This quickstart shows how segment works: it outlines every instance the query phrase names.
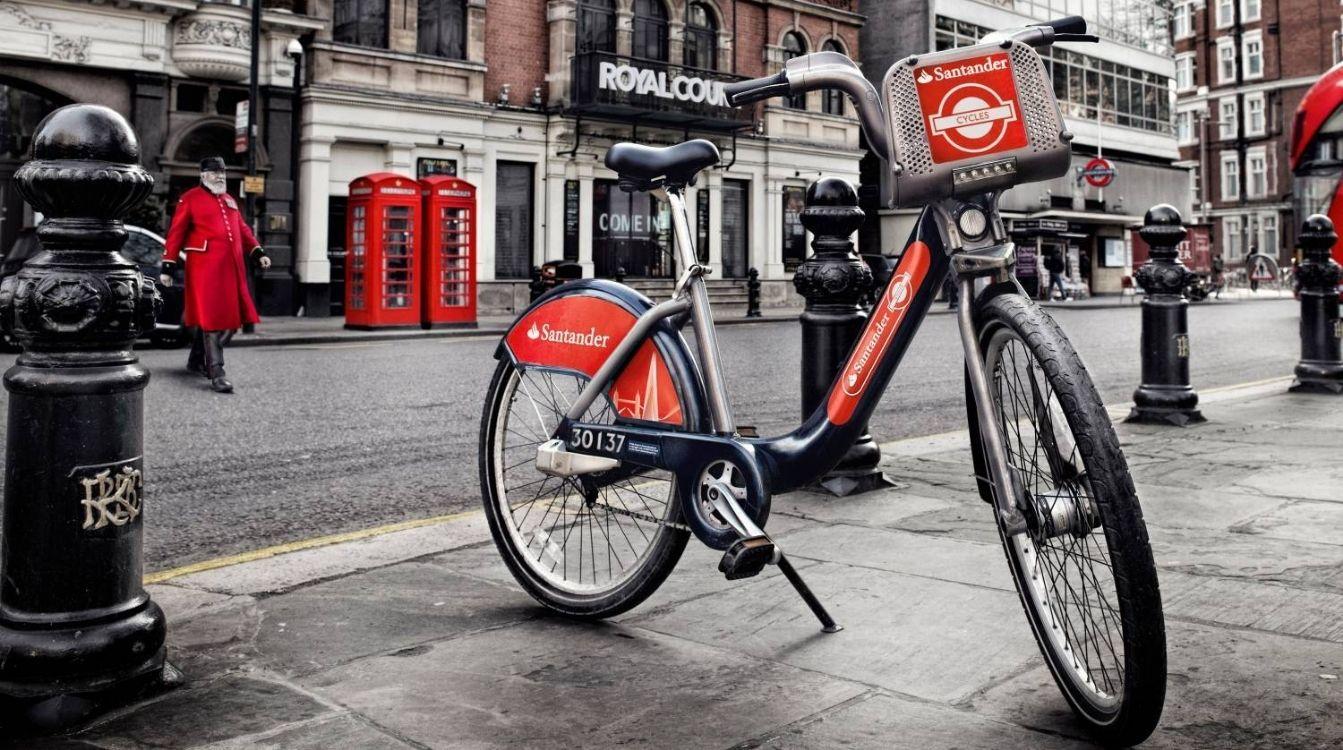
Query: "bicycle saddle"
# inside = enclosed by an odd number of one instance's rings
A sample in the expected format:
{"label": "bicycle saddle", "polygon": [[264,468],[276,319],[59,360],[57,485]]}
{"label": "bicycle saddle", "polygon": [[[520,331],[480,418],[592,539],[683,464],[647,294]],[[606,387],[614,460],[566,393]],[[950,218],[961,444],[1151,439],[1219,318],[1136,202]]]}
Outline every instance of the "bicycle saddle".
{"label": "bicycle saddle", "polygon": [[667,147],[652,147],[630,142],[617,143],[608,150],[605,159],[606,166],[619,174],[621,189],[628,191],[656,189],[665,185],[685,186],[693,183],[698,172],[719,162],[720,158],[719,151],[712,142],[701,139],[695,139]]}

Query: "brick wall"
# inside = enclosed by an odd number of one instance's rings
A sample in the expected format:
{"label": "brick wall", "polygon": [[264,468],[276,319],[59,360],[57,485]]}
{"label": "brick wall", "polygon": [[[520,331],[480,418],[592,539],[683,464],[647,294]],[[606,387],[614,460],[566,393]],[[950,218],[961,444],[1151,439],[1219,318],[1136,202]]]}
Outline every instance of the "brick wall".
{"label": "brick wall", "polygon": [[533,88],[541,87],[543,99],[547,97],[545,78],[549,62],[549,31],[546,20],[546,3],[542,0],[488,0],[486,6],[485,57],[488,68],[485,80],[485,99],[489,102],[495,101],[502,86],[508,83],[511,87],[510,102],[517,105],[529,105]]}

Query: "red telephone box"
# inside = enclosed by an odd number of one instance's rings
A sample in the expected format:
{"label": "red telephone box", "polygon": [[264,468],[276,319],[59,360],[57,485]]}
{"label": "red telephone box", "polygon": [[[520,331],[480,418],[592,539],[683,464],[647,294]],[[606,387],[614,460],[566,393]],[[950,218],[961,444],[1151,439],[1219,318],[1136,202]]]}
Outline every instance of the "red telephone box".
{"label": "red telephone box", "polygon": [[346,301],[345,302],[346,328],[369,328],[419,325],[421,316],[419,289],[420,266],[417,252],[421,231],[421,201],[419,185],[415,179],[391,173],[374,173],[356,179],[350,183],[347,217]]}
{"label": "red telephone box", "polygon": [[476,236],[476,188],[457,177],[431,176],[421,180],[424,222],[422,268],[423,326],[428,328],[438,325],[474,326],[476,322],[476,289],[475,266]]}

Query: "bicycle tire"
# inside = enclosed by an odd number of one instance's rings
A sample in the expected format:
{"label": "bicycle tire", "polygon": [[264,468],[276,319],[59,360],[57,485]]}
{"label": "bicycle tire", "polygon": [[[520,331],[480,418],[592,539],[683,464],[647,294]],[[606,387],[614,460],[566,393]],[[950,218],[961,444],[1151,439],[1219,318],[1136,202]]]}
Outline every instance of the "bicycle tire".
{"label": "bicycle tire", "polygon": [[[1166,645],[1158,580],[1142,513],[1129,470],[1109,417],[1082,362],[1059,326],[1044,310],[1015,294],[1002,294],[985,301],[976,312],[978,335],[1012,468],[1027,487],[1036,513],[1027,533],[1009,536],[999,523],[1000,537],[1023,608],[1050,672],[1072,710],[1103,745],[1126,747],[1143,741],[1155,729],[1163,708],[1166,683]],[[1081,635],[1118,631],[1123,648],[1118,690],[1105,667],[1104,644],[1117,665],[1121,659],[1109,637],[1088,648],[1069,617],[1070,605],[1083,619]],[[1049,446],[1044,452],[1053,488],[1042,487],[1038,450],[1027,453],[1023,434],[1023,410],[1035,436]],[[1024,353],[1033,402],[1013,401],[1003,390],[1022,386],[1017,350]],[[1067,559],[1060,564],[1045,561],[1063,557],[1055,544],[1071,545],[1083,584],[1080,598],[1073,586]],[[1087,536],[1058,531],[1058,518],[1071,519]],[[1115,608],[1103,596],[1107,574],[1115,597]],[[1088,573],[1099,595],[1092,601],[1086,583]],[[1067,458],[1063,454],[1065,436],[1073,442]],[[1102,686],[1092,672],[1097,665],[1106,685]],[[1016,386],[1010,382],[1010,371],[1017,373]],[[1060,432],[1060,420],[1067,426],[1068,434]],[[1083,512],[1094,516],[1078,523]]]}
{"label": "bicycle tire", "polygon": [[[516,446],[512,457],[506,460],[508,432],[521,434],[509,427],[510,408],[524,378],[538,373],[552,381],[567,377],[575,391],[588,381],[584,375],[535,369],[522,370],[503,358],[492,379],[482,414],[479,459],[482,499],[491,534],[509,570],[524,590],[545,607],[564,615],[588,619],[608,618],[634,607],[656,591],[679,560],[690,535],[683,524],[675,480],[668,478],[663,508],[653,510],[630,480],[603,488],[592,503],[576,495],[579,478],[547,478],[534,468],[535,445],[548,436],[548,430],[538,430],[523,436],[540,438],[530,445]],[[556,558],[555,550],[544,550],[555,538],[556,526],[539,531],[543,547],[534,560],[531,551],[538,533],[525,540],[508,492],[508,472],[533,473],[536,479],[522,478],[539,486],[531,503],[543,498],[547,507],[538,527],[554,516],[553,524],[568,525],[562,538],[565,577],[559,578],[539,564],[543,553]],[[632,519],[637,532],[620,529],[637,559],[616,578],[610,556],[606,564],[611,574],[605,585],[599,584],[600,556],[595,551],[599,538],[608,542],[607,556],[619,542],[609,524],[621,512],[625,500],[642,502],[647,512],[635,509],[639,515],[658,517],[657,523]],[[614,412],[604,397],[590,409],[585,421],[597,423],[614,419]],[[578,572],[576,586],[569,574],[569,553],[575,527],[578,531]],[[584,587],[583,566],[584,553],[593,555],[591,583]],[[562,397],[551,402],[555,414],[564,412]],[[648,543],[643,550],[634,550],[641,533]],[[539,412],[546,410],[534,400],[525,406]],[[552,493],[544,492],[547,485],[557,489]],[[561,506],[557,513],[553,507],[557,499]],[[585,549],[583,531],[589,538]]]}

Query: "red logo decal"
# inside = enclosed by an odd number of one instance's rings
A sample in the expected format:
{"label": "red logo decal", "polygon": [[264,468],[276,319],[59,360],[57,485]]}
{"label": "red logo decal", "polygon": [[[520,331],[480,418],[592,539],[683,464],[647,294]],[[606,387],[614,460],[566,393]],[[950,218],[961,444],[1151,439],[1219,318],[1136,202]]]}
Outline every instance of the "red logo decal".
{"label": "red logo decal", "polygon": [[[585,296],[567,296],[550,301],[529,312],[511,328],[504,342],[518,363],[572,370],[592,376],[634,325],[636,317],[620,306],[600,298]],[[651,340],[644,343],[612,385],[609,394],[617,412],[623,417],[680,425],[683,419],[675,387],[666,364]]]}
{"label": "red logo decal", "polygon": [[933,159],[937,164],[1026,147],[1027,139],[1016,91],[1010,58],[1005,51],[979,57],[920,67],[915,72],[915,80]]}
{"label": "red logo decal", "polygon": [[842,372],[842,376],[836,387],[832,388],[827,404],[827,416],[833,424],[842,425],[848,422],[867,388],[875,371],[907,314],[914,295],[926,276],[930,263],[930,250],[924,243],[916,241],[906,250],[889,283]]}

